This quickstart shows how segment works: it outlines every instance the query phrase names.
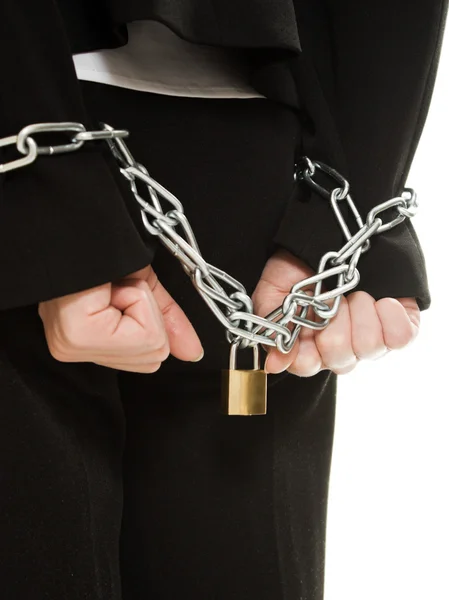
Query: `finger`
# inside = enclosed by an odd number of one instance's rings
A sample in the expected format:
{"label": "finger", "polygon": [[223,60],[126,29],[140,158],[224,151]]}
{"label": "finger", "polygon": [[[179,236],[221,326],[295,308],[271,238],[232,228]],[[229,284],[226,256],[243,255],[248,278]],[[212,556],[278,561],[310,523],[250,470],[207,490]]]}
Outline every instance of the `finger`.
{"label": "finger", "polygon": [[56,298],[39,304],[39,315],[43,322],[45,334],[50,351],[55,357],[62,357],[71,356],[76,353],[82,354],[92,342],[98,347],[105,341],[100,335],[93,336],[91,322],[100,314],[100,319],[104,319],[110,331],[115,328],[121,316],[120,312],[113,309],[109,310],[111,294],[111,284],[105,284],[86,290]]}
{"label": "finger", "polygon": [[265,316],[280,305],[293,285],[312,275],[313,271],[304,263],[300,262],[287,251],[280,251],[273,255],[265,266],[260,279],[252,295],[255,314]]}
{"label": "finger", "polygon": [[[296,283],[312,275],[313,271],[304,263],[285,250],[279,250],[266,264],[252,297],[255,314],[265,317],[282,303],[289,289]],[[287,369],[296,358],[298,348],[296,343],[288,354],[283,353],[271,346],[263,346],[267,353],[264,370],[270,373],[279,373]],[[290,323],[287,326],[290,331],[294,330],[295,324]],[[276,338],[277,332],[271,334],[271,338]]]}
{"label": "finger", "polygon": [[391,298],[384,298],[377,301],[375,306],[382,325],[383,335],[385,343],[388,348],[393,350],[403,348],[415,338],[418,330],[417,326],[411,321],[405,308],[397,299]]}
{"label": "finger", "polygon": [[105,362],[100,360],[98,361],[93,360],[92,362],[98,365],[103,367],[115,369],[121,371],[131,372],[135,373],[148,374],[154,373],[160,369],[162,362],[147,362],[132,364],[134,363]]}
{"label": "finger", "polygon": [[149,350],[146,347],[143,351],[129,352],[123,352],[109,355],[103,352],[95,354],[91,353],[89,359],[91,362],[106,363],[110,366],[117,363],[130,366],[135,365],[137,366],[147,364],[164,362],[170,354],[169,344],[168,343],[159,348]]}
{"label": "finger", "polygon": [[[291,373],[297,376],[306,377],[311,377],[320,371],[323,366],[322,360],[315,341],[315,331],[310,328],[303,328],[298,339],[298,351],[294,360],[288,370]],[[308,318],[314,320],[312,313]]]}
{"label": "finger", "polygon": [[[112,285],[111,298],[111,310],[116,309],[123,313],[111,335],[111,346],[109,350],[114,353],[118,352],[122,356],[125,349],[129,348],[133,354],[146,353],[162,348],[168,344],[168,339],[165,329],[163,318],[157,303],[145,281],[128,279],[123,281],[124,285],[120,283]],[[106,318],[102,313],[101,317]]]}
{"label": "finger", "polygon": [[70,294],[49,301],[45,303],[53,309],[57,306],[57,312],[63,316],[65,312],[70,312],[70,319],[98,313],[110,305],[111,291],[111,283],[99,285],[91,288]]}
{"label": "finger", "polygon": [[[317,352],[314,340],[314,330],[303,326],[300,331],[298,338],[290,352],[286,354],[281,353],[277,348],[271,348],[270,353],[266,360],[265,367],[266,372],[277,373],[287,370],[291,373],[300,376],[309,376],[313,373],[309,372],[315,369],[315,363],[319,362],[318,371],[321,365],[321,359]],[[306,318],[311,321],[315,321],[315,314],[312,307],[308,306]],[[291,331],[296,327],[296,323],[290,323],[286,326]],[[305,292],[308,296],[312,296],[311,290]],[[302,359],[298,363],[298,356],[301,352]],[[301,307],[299,314],[302,314],[303,307]],[[310,375],[305,374],[310,373]]]}
{"label": "finger", "polygon": [[362,291],[350,293],[347,299],[351,321],[352,339],[352,345],[355,355],[360,359],[377,359],[387,353],[388,349],[384,341],[382,325],[376,309],[376,301],[371,295]]}
{"label": "finger", "polygon": [[410,320],[416,327],[415,333],[417,334],[420,326],[421,316],[420,310],[416,300],[414,297],[407,297],[403,298],[401,297],[397,299],[404,307]]}
{"label": "finger", "polygon": [[267,262],[262,272],[260,280],[254,293],[255,297],[255,308],[259,308],[261,304],[263,309],[265,309],[264,305],[266,300],[263,294],[257,294],[257,290],[259,286],[266,286],[274,294],[280,294],[283,299],[285,294],[295,284],[314,274],[313,270],[305,263],[294,256],[289,252],[285,250],[278,250]]}
{"label": "finger", "polygon": [[153,288],[153,294],[163,318],[165,329],[167,333],[171,354],[180,360],[187,361],[198,361],[204,353],[201,342],[193,326],[187,317],[185,313],[164,287],[158,279]]}
{"label": "finger", "polygon": [[267,357],[265,361],[264,369],[266,373],[277,374],[287,370],[295,359],[298,352],[298,342],[296,342],[293,347],[291,351],[286,354],[282,353],[276,348],[270,346]]}
{"label": "finger", "polygon": [[315,342],[323,363],[323,368],[328,368],[338,374],[346,373],[357,365],[357,359],[352,348],[351,331],[351,323],[348,303],[346,298],[342,295],[341,299],[339,309],[335,317],[331,318],[329,324],[322,330],[315,332]]}
{"label": "finger", "polygon": [[148,291],[150,300],[155,305],[158,314],[161,318],[161,325],[165,331],[170,349],[170,353],[180,360],[193,361],[198,360],[203,354],[203,349],[200,341],[193,327],[184,312],[174,300],[161,283],[153,269],[149,266],[136,273],[147,276]]}
{"label": "finger", "polygon": [[[280,294],[279,290],[274,288],[266,281],[260,280],[253,296],[254,308],[254,313],[259,316],[265,317],[276,308],[281,302],[285,294]],[[284,371],[294,358],[295,352],[294,348],[287,354],[280,352],[276,347],[265,344],[261,344],[267,355],[265,361],[264,368],[265,372],[274,374]],[[275,330],[269,337],[274,340],[278,334]],[[293,328],[292,323],[285,326],[291,331]]]}
{"label": "finger", "polygon": [[[322,362],[314,340],[315,332],[311,327],[302,326],[297,340],[291,352],[286,356],[291,359],[287,362],[286,360],[282,361],[282,356],[278,357],[279,352],[273,351],[272,365],[273,372],[280,372],[285,369],[292,374],[299,376],[311,376],[317,373],[322,367]],[[308,306],[305,318],[310,321],[317,322],[317,317],[312,306]],[[308,296],[312,296],[313,292],[310,290],[305,292]],[[297,326],[293,323],[289,323],[289,328],[291,329]],[[303,307],[301,307],[298,314],[302,315]]]}

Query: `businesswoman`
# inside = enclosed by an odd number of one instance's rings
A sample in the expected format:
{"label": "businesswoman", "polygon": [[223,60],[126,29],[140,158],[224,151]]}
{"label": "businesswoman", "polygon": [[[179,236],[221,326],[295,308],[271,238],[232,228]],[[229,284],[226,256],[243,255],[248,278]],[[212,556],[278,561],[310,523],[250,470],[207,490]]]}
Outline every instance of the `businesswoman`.
{"label": "businesswoman", "polygon": [[[202,301],[174,257],[143,228],[138,205],[105,142],[91,142],[74,152],[51,156],[39,155],[29,164],[0,172],[0,391],[0,584],[8,599],[55,598],[95,600],[202,598],[250,600],[323,599],[326,510],[333,435],[337,375],[350,372],[359,362],[408,345],[418,332],[420,312],[430,306],[424,259],[416,234],[408,221],[372,240],[372,249],[360,258],[360,286],[343,298],[338,314],[323,332],[304,330],[288,356],[271,349],[267,357],[268,415],[245,419],[219,414],[220,370],[228,365],[229,347],[222,327]],[[79,122],[96,131],[101,121],[130,132],[127,144],[138,162],[181,200],[205,259],[242,282],[252,297],[256,314],[264,316],[279,305],[294,283],[314,273],[324,252],[339,249],[345,241],[328,203],[294,179],[295,165],[302,155],[331,164],[349,178],[360,213],[401,192],[424,124],[438,61],[447,3],[434,0],[424,8],[399,0],[356,6],[347,2],[196,2],[106,1],[101,5],[72,0],[4,0],[0,7],[0,165],[18,159],[14,140],[4,141],[34,122]],[[50,144],[51,134],[35,134],[36,144]],[[252,360],[242,351],[239,361]]]}

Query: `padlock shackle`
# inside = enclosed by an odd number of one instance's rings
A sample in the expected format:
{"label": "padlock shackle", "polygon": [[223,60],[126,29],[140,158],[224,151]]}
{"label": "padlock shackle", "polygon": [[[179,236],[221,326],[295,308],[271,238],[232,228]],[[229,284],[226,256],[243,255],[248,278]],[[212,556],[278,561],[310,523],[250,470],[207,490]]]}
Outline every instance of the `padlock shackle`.
{"label": "padlock shackle", "polygon": [[[240,345],[239,341],[231,343],[229,369],[234,371],[236,368],[236,357],[237,351]],[[260,370],[260,359],[259,344],[256,343],[253,347],[253,355],[254,363],[253,361],[254,370]]]}

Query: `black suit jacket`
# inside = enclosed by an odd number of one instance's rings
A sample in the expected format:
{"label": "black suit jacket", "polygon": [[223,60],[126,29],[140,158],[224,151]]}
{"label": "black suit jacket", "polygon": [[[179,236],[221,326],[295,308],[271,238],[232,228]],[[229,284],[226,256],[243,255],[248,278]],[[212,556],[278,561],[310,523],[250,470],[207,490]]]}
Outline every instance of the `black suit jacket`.
{"label": "black suit jacket", "polygon": [[[350,179],[354,199],[364,218],[371,207],[401,192],[421,134],[432,95],[447,10],[447,0],[428,0],[424,3],[411,3],[406,0],[373,0],[357,3],[350,0],[294,0],[221,4],[227,11],[214,11],[214,30],[210,17],[192,21],[195,11],[178,11],[186,3],[166,2],[168,14],[126,13],[125,6],[139,10],[165,2],[104,0],[101,11],[86,0],[1,0],[0,11],[0,138],[14,134],[27,124],[48,121],[80,121],[93,129],[83,103],[70,54],[100,47],[116,47],[126,43],[126,19],[158,17],[190,41],[247,48],[253,59],[253,84],[265,95],[294,107],[303,123],[304,135],[297,153],[328,162]],[[38,158],[32,165],[0,176],[0,308],[24,305],[79,291],[123,276],[151,263],[158,242],[139,227],[138,209],[104,144],[86,145],[79,151],[64,155]],[[415,296],[422,311],[430,304],[424,257],[412,224],[407,219],[401,226],[372,238],[372,247],[360,260],[361,281],[358,287],[378,298],[386,296]],[[298,185],[274,237],[272,247],[283,246],[316,268],[322,253],[338,249],[345,241],[328,202]],[[0,163],[12,158],[10,147],[0,149]]]}

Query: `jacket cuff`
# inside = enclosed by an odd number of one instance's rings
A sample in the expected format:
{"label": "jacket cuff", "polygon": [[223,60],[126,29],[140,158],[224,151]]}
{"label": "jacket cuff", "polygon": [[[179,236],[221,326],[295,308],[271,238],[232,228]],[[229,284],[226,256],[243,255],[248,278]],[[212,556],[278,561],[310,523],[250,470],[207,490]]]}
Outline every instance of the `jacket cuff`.
{"label": "jacket cuff", "polygon": [[[372,236],[370,248],[360,256],[357,267],[360,273],[360,283],[345,295],[357,291],[366,291],[376,300],[386,297],[415,297],[421,311],[428,309],[431,302],[425,260],[417,235],[411,223],[407,220],[388,231]],[[308,189],[305,184],[298,184],[290,199],[273,240],[276,245],[287,250],[307,264],[315,273],[323,255],[329,251],[338,251],[346,242],[330,202],[315,192]],[[346,203],[340,203],[339,206],[352,234],[356,233],[357,227],[351,220]],[[336,277],[331,277],[324,283],[324,287],[333,287],[336,283]],[[367,215],[361,214],[363,220]]]}
{"label": "jacket cuff", "polygon": [[22,306],[77,292],[118,279],[146,266],[153,260],[158,240],[147,233],[142,224],[138,205],[123,179],[112,156],[107,156],[108,150],[87,144],[83,149],[72,153],[37,158],[35,163],[8,173],[0,178],[0,267],[2,275],[0,286],[0,309]]}

